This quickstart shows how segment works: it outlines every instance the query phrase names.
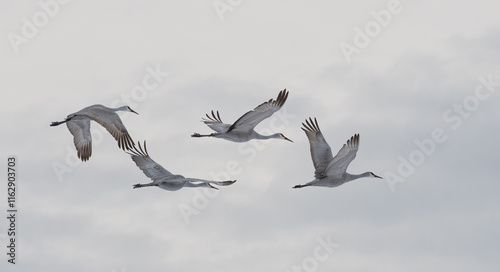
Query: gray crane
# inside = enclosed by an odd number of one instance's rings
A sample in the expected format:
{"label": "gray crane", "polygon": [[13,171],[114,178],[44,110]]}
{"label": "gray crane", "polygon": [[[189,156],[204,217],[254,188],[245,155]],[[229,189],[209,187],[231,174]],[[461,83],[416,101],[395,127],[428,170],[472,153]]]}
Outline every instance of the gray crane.
{"label": "gray crane", "polygon": [[207,119],[201,119],[205,124],[215,131],[215,133],[204,135],[195,132],[191,137],[212,137],[219,138],[235,142],[245,142],[254,139],[282,139],[293,142],[281,133],[277,133],[270,135],[262,135],[256,132],[254,129],[259,123],[270,116],[281,108],[286,101],[289,93],[285,90],[280,91],[276,100],[271,99],[268,101],[261,104],[254,109],[246,113],[232,124],[226,124],[222,122],[218,110],[216,115],[212,109],[211,116],[206,114]]}
{"label": "gray crane", "polygon": [[187,178],[181,175],[174,175],[150,158],[146,148],[146,141],[144,141],[144,150],[138,142],[139,150],[135,145],[128,153],[136,164],[144,173],[148,177],[154,181],[146,184],[137,184],[133,185],[133,189],[151,186],[155,186],[165,190],[174,191],[178,190],[184,187],[203,187],[217,189],[219,189],[211,185],[213,184],[221,186],[225,186],[233,184],[237,180],[225,181],[214,181],[192,178]]}
{"label": "gray crane", "polygon": [[125,111],[139,114],[127,106],[124,106],[116,108],[109,108],[99,104],[95,105],[89,106],[77,112],[68,115],[65,120],[57,122],[52,122],[49,126],[57,126],[66,122],[67,127],[74,138],[74,143],[77,151],[77,155],[82,161],[86,161],[90,158],[92,151],[92,138],[90,130],[90,121],[92,120],[98,123],[107,129],[108,132],[115,138],[118,143],[119,149],[128,150],[134,145],[134,142],[126,129],[116,111]]}
{"label": "gray crane", "polygon": [[303,185],[297,185],[292,188],[300,188],[308,186],[336,187],[348,182],[360,178],[367,177],[382,178],[371,172],[367,172],[357,175],[347,173],[346,170],[348,166],[355,158],[359,145],[359,133],[353,136],[345,143],[334,158],[331,149],[320,130],[317,120],[309,118],[303,126],[302,130],[306,133],[310,143],[310,148],[312,160],[315,168],[315,180],[312,181]]}

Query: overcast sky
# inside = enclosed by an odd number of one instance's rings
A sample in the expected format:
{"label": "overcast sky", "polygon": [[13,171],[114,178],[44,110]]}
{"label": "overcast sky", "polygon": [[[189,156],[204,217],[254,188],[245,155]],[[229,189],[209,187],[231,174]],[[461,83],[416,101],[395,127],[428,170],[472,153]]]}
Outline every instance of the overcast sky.
{"label": "overcast sky", "polygon": [[[0,5],[1,105],[3,181],[0,190],[0,209],[7,215],[7,156],[17,156],[17,265],[7,263],[8,222],[5,215],[0,221],[0,271],[91,271],[114,272],[151,271],[384,271],[499,271],[500,207],[498,172],[500,100],[500,25],[498,1],[358,1],[247,1],[243,0],[167,1],[111,1],[44,0],[38,1],[2,1]],[[116,107],[129,104],[140,115],[120,115],[134,141],[147,141],[150,157],[175,174],[206,179],[237,179],[236,184],[213,191],[185,188],[174,193],[156,188],[131,189],[133,184],[150,182],[110,135],[93,122],[93,154],[87,163],[76,160],[72,137],[65,125],[51,128],[49,124],[94,103]],[[307,117],[315,117],[334,153],[355,133],[360,133],[360,148],[348,171],[354,174],[371,171],[385,179],[359,179],[336,188],[291,188],[314,179],[308,141],[300,126]],[[263,134],[281,132],[295,142],[271,140],[239,144],[218,139],[189,137],[194,132],[211,132],[200,120],[209,110],[219,110],[223,121],[230,123],[259,104],[274,97],[285,87],[290,93],[284,108],[255,129]]]}

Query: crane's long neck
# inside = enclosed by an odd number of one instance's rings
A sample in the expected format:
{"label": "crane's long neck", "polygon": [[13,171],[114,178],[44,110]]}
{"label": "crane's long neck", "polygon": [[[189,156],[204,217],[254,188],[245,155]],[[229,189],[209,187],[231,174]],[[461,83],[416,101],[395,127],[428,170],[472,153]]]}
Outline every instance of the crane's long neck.
{"label": "crane's long neck", "polygon": [[346,173],[347,176],[346,181],[346,182],[354,180],[359,178],[370,177],[371,177],[371,173],[369,172],[364,172],[366,173],[358,174],[352,174]]}
{"label": "crane's long neck", "polygon": [[112,110],[116,112],[117,111],[129,111],[127,106],[120,106],[122,107],[113,108],[109,108]]}
{"label": "crane's long neck", "polygon": [[276,133],[271,135],[264,135],[260,134],[255,131],[254,130],[252,134],[255,136],[255,139],[263,139],[261,140],[268,139],[281,138],[280,133]]}

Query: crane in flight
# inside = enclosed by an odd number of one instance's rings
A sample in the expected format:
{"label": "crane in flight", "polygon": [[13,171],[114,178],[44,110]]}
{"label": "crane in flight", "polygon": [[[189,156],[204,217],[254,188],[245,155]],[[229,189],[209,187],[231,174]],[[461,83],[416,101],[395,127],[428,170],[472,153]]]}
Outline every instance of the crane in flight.
{"label": "crane in flight", "polygon": [[254,129],[260,122],[269,117],[283,106],[286,101],[289,93],[285,89],[279,92],[278,97],[274,100],[272,99],[259,105],[255,109],[248,112],[243,115],[232,124],[226,124],[222,122],[218,110],[216,115],[212,109],[211,116],[206,114],[207,119],[202,118],[202,122],[216,132],[210,134],[202,135],[198,133],[194,133],[191,137],[212,137],[219,138],[235,142],[245,142],[254,139],[281,139],[293,142],[281,133],[277,133],[270,135],[262,135],[256,132]]}
{"label": "crane in flight", "polygon": [[128,106],[124,106],[116,108],[111,108],[100,105],[95,105],[89,106],[77,112],[68,115],[65,120],[51,123],[50,126],[57,126],[66,122],[67,127],[74,138],[74,143],[77,151],[77,155],[82,161],[86,161],[90,158],[92,151],[92,138],[90,130],[90,121],[92,120],[102,125],[115,138],[118,143],[119,149],[128,150],[135,145],[125,126],[116,112],[121,111],[134,112],[132,113],[139,114]]}
{"label": "crane in flight", "polygon": [[174,191],[178,190],[184,187],[202,187],[216,189],[212,184],[222,186],[232,185],[237,180],[225,181],[214,181],[192,178],[186,178],[181,175],[175,175],[170,172],[154,161],[149,155],[146,148],[146,141],[144,141],[144,150],[138,142],[139,150],[135,145],[128,153],[136,164],[138,168],[142,170],[146,176],[153,180],[151,183],[143,184],[137,184],[133,185],[133,189],[151,186],[155,186],[165,190]]}
{"label": "crane in flight", "polygon": [[336,187],[348,182],[360,178],[367,177],[382,178],[371,172],[367,172],[357,175],[347,173],[346,170],[348,166],[355,158],[359,145],[359,134],[356,134],[349,139],[346,144],[345,143],[334,158],[331,149],[323,136],[316,119],[312,120],[310,117],[303,126],[302,130],[306,133],[310,143],[310,150],[312,159],[315,169],[315,178],[314,180],[303,185],[297,185],[292,188],[300,188],[308,186]]}

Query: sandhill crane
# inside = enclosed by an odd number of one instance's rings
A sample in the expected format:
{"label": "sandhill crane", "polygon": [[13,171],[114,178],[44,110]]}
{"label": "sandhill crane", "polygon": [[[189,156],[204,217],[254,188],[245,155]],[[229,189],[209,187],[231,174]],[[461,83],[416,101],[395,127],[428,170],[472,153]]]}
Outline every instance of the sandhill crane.
{"label": "sandhill crane", "polygon": [[92,119],[107,129],[110,134],[117,140],[118,146],[124,150],[128,150],[135,145],[127,130],[116,111],[127,111],[139,114],[127,106],[124,106],[116,108],[109,108],[102,105],[91,105],[77,112],[68,115],[65,120],[58,122],[52,122],[49,126],[57,126],[65,122],[74,139],[74,143],[77,150],[77,155],[82,161],[86,161],[90,158],[92,151],[92,139],[90,129],[90,122]]}
{"label": "sandhill crane", "polygon": [[286,101],[289,93],[285,90],[280,91],[276,100],[271,99],[268,101],[263,103],[252,110],[246,113],[235,122],[232,124],[225,124],[222,122],[218,110],[216,115],[213,110],[210,117],[207,113],[206,116],[208,119],[202,119],[202,121],[213,130],[217,132],[205,135],[201,135],[198,133],[194,133],[191,137],[211,137],[220,138],[235,142],[245,142],[254,139],[270,139],[274,138],[278,139],[282,139],[293,142],[281,133],[277,133],[270,135],[262,135],[256,132],[254,129],[259,123],[270,116],[281,108]]}
{"label": "sandhill crane", "polygon": [[145,175],[153,180],[153,182],[145,184],[137,184],[133,185],[133,189],[151,186],[156,186],[164,190],[175,191],[185,187],[203,187],[219,189],[211,185],[213,184],[221,186],[225,186],[233,184],[237,180],[225,181],[214,181],[192,178],[186,178],[181,175],[174,175],[150,158],[146,148],[146,141],[144,141],[144,150],[138,142],[139,149],[134,146],[128,153],[139,168],[143,171]]}
{"label": "sandhill crane", "polygon": [[316,118],[313,121],[310,117],[308,122],[306,118],[306,124],[302,123],[304,131],[309,140],[311,155],[315,169],[315,180],[312,181],[303,185],[297,185],[292,188],[300,188],[308,186],[336,187],[353,180],[364,177],[369,177],[382,178],[369,171],[358,175],[350,174],[346,172],[347,167],[355,158],[359,145],[359,134],[356,134],[349,139],[343,146],[335,157],[333,157],[331,149],[319,128]]}

